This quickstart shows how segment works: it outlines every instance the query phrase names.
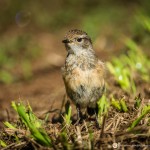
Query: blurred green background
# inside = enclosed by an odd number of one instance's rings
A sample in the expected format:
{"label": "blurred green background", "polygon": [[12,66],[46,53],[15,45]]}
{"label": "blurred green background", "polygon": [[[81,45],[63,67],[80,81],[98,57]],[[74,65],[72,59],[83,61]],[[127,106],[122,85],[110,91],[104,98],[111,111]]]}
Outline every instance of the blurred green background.
{"label": "blurred green background", "polygon": [[[102,55],[111,54],[109,49],[113,49],[114,54],[118,55],[119,52],[115,50],[124,48],[124,38],[127,37],[132,38],[142,49],[145,53],[149,55],[150,39],[150,4],[149,0],[115,0],[91,0],[93,1],[83,0],[35,0],[37,1],[29,0],[24,1],[18,0],[6,0],[4,1],[0,1],[0,84],[10,84],[22,79],[28,80],[33,77],[34,64],[36,63],[40,64],[42,60],[41,57],[42,56],[50,55],[51,50],[43,52],[43,43],[38,41],[38,38],[43,38],[40,36],[48,34],[52,36],[52,38],[47,37],[47,40],[50,41],[54,40],[58,42],[49,46],[50,48],[56,50],[62,48],[61,44],[61,40],[66,32],[70,29],[77,28],[84,30],[91,36],[96,49],[102,50]],[[61,56],[65,55],[59,51]],[[108,53],[104,52],[108,50]],[[38,69],[37,65],[35,69]]]}

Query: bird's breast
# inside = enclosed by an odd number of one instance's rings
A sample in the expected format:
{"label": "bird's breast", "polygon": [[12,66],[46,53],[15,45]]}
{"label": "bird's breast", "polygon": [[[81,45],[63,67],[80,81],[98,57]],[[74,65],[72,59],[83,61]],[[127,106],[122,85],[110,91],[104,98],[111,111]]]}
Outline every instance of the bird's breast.
{"label": "bird's breast", "polygon": [[102,80],[104,79],[102,79],[100,74],[99,73],[96,69],[86,70],[82,70],[81,68],[77,67],[75,68],[69,73],[64,77],[65,82],[68,88],[69,88],[75,91],[76,89],[82,85],[83,86],[88,90],[89,89],[90,91],[90,88],[95,87],[100,87],[102,83]]}

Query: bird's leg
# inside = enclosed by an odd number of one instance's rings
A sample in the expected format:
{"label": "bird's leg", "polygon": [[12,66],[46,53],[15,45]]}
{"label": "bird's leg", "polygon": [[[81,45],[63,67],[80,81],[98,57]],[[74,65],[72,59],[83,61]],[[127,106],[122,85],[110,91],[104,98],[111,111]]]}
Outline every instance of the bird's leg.
{"label": "bird's leg", "polygon": [[99,129],[100,128],[98,114],[98,106],[97,103],[95,108],[87,107],[87,114],[91,116],[93,116],[94,115],[96,123],[96,127]]}
{"label": "bird's leg", "polygon": [[99,120],[98,113],[98,104],[96,104],[96,108],[94,109],[95,113],[96,126],[99,130],[100,128]]}
{"label": "bird's leg", "polygon": [[81,117],[83,117],[82,114],[81,110],[80,109],[80,105],[78,104],[76,105],[77,113],[77,124],[81,121],[82,121],[83,118]]}
{"label": "bird's leg", "polygon": [[99,125],[98,115],[96,113],[96,119],[95,117],[96,122],[96,126],[99,130],[100,128],[100,123]]}

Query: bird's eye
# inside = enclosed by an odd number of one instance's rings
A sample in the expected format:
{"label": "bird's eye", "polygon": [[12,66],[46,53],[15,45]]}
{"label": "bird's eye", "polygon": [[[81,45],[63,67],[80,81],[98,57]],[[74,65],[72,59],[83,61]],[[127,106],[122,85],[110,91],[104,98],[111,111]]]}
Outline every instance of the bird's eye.
{"label": "bird's eye", "polygon": [[82,41],[82,38],[78,38],[77,41],[80,42]]}

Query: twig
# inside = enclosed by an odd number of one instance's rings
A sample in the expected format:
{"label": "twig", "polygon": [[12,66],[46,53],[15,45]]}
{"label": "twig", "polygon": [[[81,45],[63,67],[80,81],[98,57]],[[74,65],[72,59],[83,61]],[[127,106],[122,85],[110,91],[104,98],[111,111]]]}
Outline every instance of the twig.
{"label": "twig", "polygon": [[27,144],[27,142],[23,142],[16,144],[17,143],[13,143],[4,148],[3,148],[0,150],[5,150],[18,148],[23,146]]}
{"label": "twig", "polygon": [[80,145],[82,145],[82,139],[81,132],[79,126],[76,126],[76,128],[77,134],[76,132],[77,136],[77,143]]}
{"label": "twig", "polygon": [[102,126],[101,133],[100,134],[100,138],[103,138],[103,136],[105,125],[106,119],[106,115],[104,115]]}

